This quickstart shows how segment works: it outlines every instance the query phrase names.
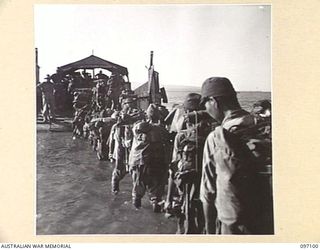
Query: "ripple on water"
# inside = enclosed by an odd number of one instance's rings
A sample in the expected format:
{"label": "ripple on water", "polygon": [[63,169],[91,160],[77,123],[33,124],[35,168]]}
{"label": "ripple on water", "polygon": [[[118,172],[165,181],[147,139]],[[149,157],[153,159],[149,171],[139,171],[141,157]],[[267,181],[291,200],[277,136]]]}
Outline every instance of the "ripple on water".
{"label": "ripple on water", "polygon": [[[146,196],[143,201],[143,208],[139,210],[135,210],[131,203],[131,195],[132,183],[130,175],[126,175],[120,184],[120,188],[121,192],[116,196],[112,195],[110,185],[113,163],[98,161],[96,154],[92,150],[88,142],[81,140],[72,140],[71,133],[41,133],[37,135],[37,234],[125,234],[129,233],[133,234],[144,233],[161,233],[161,230],[170,233],[174,233],[176,226],[174,222],[166,220],[162,214],[154,214]],[[165,222],[162,229],[156,229],[162,220]]]}

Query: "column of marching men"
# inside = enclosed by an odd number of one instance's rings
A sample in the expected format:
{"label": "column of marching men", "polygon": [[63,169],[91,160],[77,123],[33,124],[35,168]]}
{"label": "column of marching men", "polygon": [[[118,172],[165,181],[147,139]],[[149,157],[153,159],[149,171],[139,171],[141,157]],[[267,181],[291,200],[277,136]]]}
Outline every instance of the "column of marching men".
{"label": "column of marching men", "polygon": [[[177,105],[169,112],[163,105],[151,104],[145,111],[137,108],[137,96],[132,92],[123,92],[119,99],[119,106],[113,109],[101,104],[94,112],[91,105],[77,105],[77,100],[81,100],[81,94],[75,94],[75,117],[73,121],[73,138],[80,137],[88,139],[99,160],[113,161],[113,169],[111,181],[111,190],[114,195],[120,195],[121,181],[126,174],[130,174],[132,179],[132,199],[133,209],[141,209],[141,201],[146,193],[150,201],[150,205],[155,213],[162,213],[168,218],[176,218],[178,234],[273,234],[272,168],[271,133],[271,103],[266,100],[257,102],[250,113],[240,107],[236,92],[228,78],[212,77],[203,82],[201,94],[189,93],[185,98],[183,104]],[[99,100],[98,94],[94,93],[93,99]]]}

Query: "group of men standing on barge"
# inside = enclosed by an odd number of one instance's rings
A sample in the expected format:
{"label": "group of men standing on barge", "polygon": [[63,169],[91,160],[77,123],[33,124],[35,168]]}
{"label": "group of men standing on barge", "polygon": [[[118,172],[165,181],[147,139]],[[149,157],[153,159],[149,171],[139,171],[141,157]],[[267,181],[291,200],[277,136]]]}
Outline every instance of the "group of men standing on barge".
{"label": "group of men standing on barge", "polygon": [[[95,110],[107,108],[116,109],[120,109],[119,97],[123,89],[128,89],[122,75],[115,71],[109,76],[105,74],[101,71],[93,77],[84,70],[82,73],[76,71],[68,74],[61,78],[56,74],[52,75],[48,75],[45,77],[45,81],[37,84],[37,115],[41,110],[44,124],[54,120],[57,112],[68,109],[75,103],[74,99],[80,94],[79,90],[85,91],[90,90],[87,92],[95,105]],[[81,106],[82,106],[82,102],[77,102]],[[76,110],[78,108],[73,106]],[[83,101],[87,103],[87,100]]]}

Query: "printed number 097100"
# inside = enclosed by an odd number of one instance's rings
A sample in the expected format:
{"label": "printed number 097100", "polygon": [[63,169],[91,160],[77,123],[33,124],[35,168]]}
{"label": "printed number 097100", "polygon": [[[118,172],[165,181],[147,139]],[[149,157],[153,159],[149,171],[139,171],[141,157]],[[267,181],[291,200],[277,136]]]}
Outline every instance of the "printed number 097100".
{"label": "printed number 097100", "polygon": [[300,248],[306,249],[310,248],[314,248],[312,249],[317,248],[318,248],[318,244],[300,244]]}

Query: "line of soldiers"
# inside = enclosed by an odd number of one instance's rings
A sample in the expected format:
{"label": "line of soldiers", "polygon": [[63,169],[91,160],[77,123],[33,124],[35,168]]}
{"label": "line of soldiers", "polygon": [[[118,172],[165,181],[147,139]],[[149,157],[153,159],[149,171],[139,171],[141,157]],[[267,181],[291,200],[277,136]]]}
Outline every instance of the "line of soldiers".
{"label": "line of soldiers", "polygon": [[151,104],[145,112],[137,108],[134,95],[122,98],[120,111],[103,110],[98,117],[93,118],[88,111],[85,116],[82,135],[90,140],[100,159],[114,161],[111,185],[112,192],[118,195],[121,179],[129,172],[132,178],[132,205],[139,210],[143,196],[147,191],[154,213],[165,212],[165,216],[177,218],[177,234],[273,234],[273,211],[271,167],[272,156],[271,149],[271,104],[267,99],[254,105],[254,113],[249,113],[240,107],[236,92],[228,78],[212,77],[203,82],[201,94],[191,93],[187,95],[183,104],[176,107],[169,113],[167,109],[161,105]]}

